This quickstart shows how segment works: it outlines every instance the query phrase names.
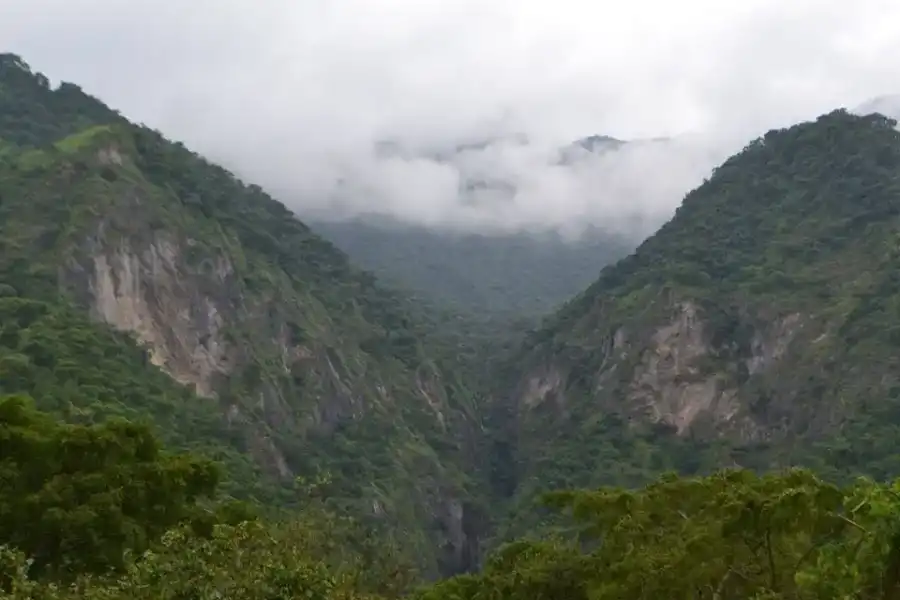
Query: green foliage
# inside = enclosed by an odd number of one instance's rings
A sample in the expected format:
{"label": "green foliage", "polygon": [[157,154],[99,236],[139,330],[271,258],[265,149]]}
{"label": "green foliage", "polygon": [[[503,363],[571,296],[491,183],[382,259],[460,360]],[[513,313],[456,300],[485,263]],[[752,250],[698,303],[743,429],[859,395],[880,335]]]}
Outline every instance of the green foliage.
{"label": "green foliage", "polygon": [[[512,506],[528,507],[536,492],[556,486],[636,485],[668,468],[684,474],[706,473],[726,463],[759,471],[803,464],[833,481],[847,481],[862,473],[884,481],[900,475],[894,443],[900,429],[896,345],[900,320],[897,229],[900,225],[900,136],[893,121],[879,115],[859,117],[838,110],[811,122],[768,133],[722,164],[705,183],[687,195],[673,218],[628,257],[603,269],[597,281],[528,335],[522,349],[510,360],[512,377],[499,383],[506,390],[523,387],[548,373],[561,382],[547,398],[521,409],[523,395],[514,396],[518,420],[504,434],[515,443],[509,460],[518,481]],[[659,429],[648,424],[663,419]]]}
{"label": "green foliage", "polygon": [[358,563],[348,562],[336,565],[323,555],[329,544],[320,532],[327,531],[322,525],[299,521],[279,526],[266,526],[258,522],[248,522],[235,526],[218,525],[210,538],[197,537],[184,529],[169,531],[153,549],[131,561],[122,575],[102,577],[83,576],[69,586],[31,579],[31,570],[23,555],[0,548],[0,563],[12,576],[6,594],[0,593],[2,600],[32,599],[37,600],[175,600],[185,598],[208,600],[223,598],[262,600],[277,598],[308,598],[312,600],[342,600],[376,598],[366,586],[366,579],[372,577]]}
{"label": "green foliage", "polygon": [[265,488],[246,457],[241,455],[241,440],[227,425],[215,405],[197,397],[150,364],[147,353],[126,336],[90,322],[69,309],[38,301],[15,297],[0,298],[0,394],[25,394],[34,398],[38,409],[51,412],[69,422],[86,424],[97,423],[111,417],[121,417],[137,422],[150,421],[172,447],[187,449],[222,460],[229,468],[225,489],[242,497],[257,495],[271,497],[272,491]]}
{"label": "green foliage", "polygon": [[21,58],[13,54],[0,54],[0,133],[0,137],[15,145],[39,147],[50,144],[75,132],[99,123],[123,122],[121,117],[97,100],[83,93],[78,86],[71,83],[64,83],[56,89],[51,89],[48,79],[40,73],[34,73]]}
{"label": "green foliage", "polygon": [[843,489],[823,482],[807,471],[796,470],[760,477],[748,471],[724,471],[705,478],[682,479],[668,475],[640,490],[630,491],[619,488],[552,493],[547,499],[548,504],[568,510],[579,530],[577,540],[519,541],[502,547],[487,562],[483,573],[444,581],[418,595],[423,600],[502,598],[512,600],[630,599],[682,598],[718,600],[752,598],[759,600],[843,598],[873,599],[896,598],[900,592],[900,528],[900,484],[880,485],[864,479]]}
{"label": "green foliage", "polygon": [[298,481],[298,498],[304,507],[287,521],[262,522],[246,505],[229,501],[210,504],[220,474],[218,467],[206,459],[166,453],[148,427],[115,418],[100,425],[67,425],[33,409],[28,398],[15,396],[0,400],[0,598],[270,598],[274,597],[363,598],[377,593],[396,597],[410,586],[414,574],[387,537],[372,538],[371,531],[329,509],[324,498],[330,478],[323,476],[310,483]]}
{"label": "green foliage", "polygon": [[220,477],[215,464],[195,458],[165,454],[149,428],[121,420],[113,420],[101,425],[64,425],[33,409],[25,396],[0,397],[0,541],[26,552],[33,561],[32,570],[38,574],[49,573],[62,578],[85,572],[101,573],[124,566],[122,562],[126,550],[141,552],[168,529],[189,517],[199,501],[213,494]]}
{"label": "green foliage", "polygon": [[[634,489],[664,470],[695,475],[732,462],[759,470],[802,463],[842,484],[860,470],[885,481],[900,473],[893,441],[898,435],[900,278],[894,273],[900,254],[900,137],[889,120],[838,113],[757,139],[690,195],[669,224],[533,332],[510,363],[497,365],[526,327],[508,315],[542,309],[597,264],[581,253],[571,272],[557,268],[558,254],[535,258],[514,238],[493,263],[479,254],[478,240],[452,240],[440,260],[479,265],[475,286],[454,277],[415,270],[405,255],[369,254],[386,274],[484,313],[474,318],[432,308],[382,286],[268,195],[152,130],[136,126],[68,83],[54,90],[16,56],[1,55],[0,68],[0,394],[26,394],[66,426],[20,408],[0,460],[0,525],[4,586],[11,598],[344,598],[399,595],[409,587],[411,562],[427,577],[475,567],[487,517],[498,520],[497,541],[532,535],[495,551],[481,574],[454,578],[422,592],[426,598],[896,598],[898,486],[859,482],[840,489],[801,471],[763,477],[740,471],[699,479],[664,479],[644,489],[556,494],[554,501],[571,507],[584,535],[574,542],[565,516],[532,508],[530,500],[548,490],[613,485]],[[737,410],[725,420],[705,413],[683,428],[655,420],[659,390],[651,373],[659,329],[683,317],[702,326],[702,357],[677,367],[667,392],[698,382],[730,392]],[[149,434],[154,430],[172,448],[222,460],[225,492],[303,510],[288,520],[249,523],[247,506],[208,501],[219,476],[205,459],[167,456]],[[523,272],[524,264],[561,277],[481,292],[491,278]],[[786,348],[760,369],[760,339],[773,334]],[[187,381],[200,380],[204,398],[178,384],[153,365],[151,357]],[[150,349],[96,321],[102,318],[153,342]],[[305,493],[290,498],[285,483],[297,475]]]}
{"label": "green foliage", "polygon": [[[568,515],[572,534],[511,542],[493,552],[480,573],[462,575],[420,588],[410,596],[418,600],[604,600],[676,598],[699,600],[753,599],[788,600],[843,598],[866,600],[900,598],[900,483],[878,484],[864,478],[842,488],[824,482],[804,469],[759,476],[749,471],[729,470],[698,479],[666,475],[641,489],[606,488],[555,492],[546,496],[545,504]],[[408,572],[389,558],[373,564],[365,552],[351,551],[354,528],[315,502],[290,522],[266,524],[255,520],[237,525],[216,525],[210,536],[197,536],[185,527],[169,530],[149,552],[128,555],[124,571],[109,575],[81,575],[69,584],[33,577],[33,566],[20,551],[0,546],[0,598],[7,600],[89,600],[207,598],[315,598],[328,599],[395,598],[405,594],[409,583]],[[374,548],[388,555],[389,547]]]}
{"label": "green foliage", "polygon": [[507,234],[465,235],[391,223],[384,224],[359,219],[339,222],[313,221],[312,227],[348,254],[352,260],[389,282],[412,291],[431,302],[466,315],[497,318],[516,316],[539,316],[551,311],[593,282],[602,267],[626,255],[633,248],[628,241],[608,233],[587,232],[580,240],[567,240],[557,235],[526,232]]}
{"label": "green foliage", "polygon": [[[0,71],[0,115],[0,139],[0,306],[0,346],[0,391],[30,393],[41,407],[71,422],[95,423],[113,415],[150,422],[172,448],[186,448],[220,460],[225,468],[224,490],[233,496],[264,501],[270,509],[297,505],[286,483],[325,470],[333,475],[331,506],[407,539],[403,550],[431,574],[461,568],[458,535],[448,544],[453,516],[445,505],[449,496],[472,506],[480,491],[464,467],[472,454],[464,446],[475,409],[474,393],[453,371],[452,341],[433,347],[422,337],[436,328],[406,296],[383,288],[263,191],[152,130],[132,124],[74,86],[63,84],[56,89],[16,57],[4,54]],[[168,379],[152,362],[180,380],[194,383],[203,398]],[[115,333],[95,321],[105,321],[129,333]]]}
{"label": "green foliage", "polygon": [[335,309],[330,316],[340,325],[358,327],[360,318],[373,330],[368,340],[371,345],[377,339],[377,349],[411,367],[417,366],[422,357],[407,314],[408,301],[400,295],[376,285],[373,276],[353,267],[345,255],[323,239],[313,233],[284,206],[255,185],[246,186],[232,174],[191,152],[179,144],[173,144],[156,132],[141,128],[130,131],[136,151],[136,166],[149,181],[162,188],[171,190],[186,210],[195,218],[214,219],[216,228],[232,231],[246,253],[261,256],[269,266],[282,270],[299,289],[308,289],[320,302]]}
{"label": "green foliage", "polygon": [[871,252],[887,250],[895,240],[889,222],[898,216],[896,171],[900,162],[900,134],[894,128],[895,122],[877,114],[861,117],[837,110],[814,121],[767,133],[717,168],[710,179],[687,196],[672,219],[628,257],[604,269],[599,279],[560,313],[558,320],[571,320],[590,306],[599,294],[619,298],[651,286],[658,289],[672,288],[717,301],[722,293],[738,293],[758,301],[775,299],[784,304],[783,310],[796,309],[840,292],[841,278],[862,273],[850,271],[856,261],[871,259]]}

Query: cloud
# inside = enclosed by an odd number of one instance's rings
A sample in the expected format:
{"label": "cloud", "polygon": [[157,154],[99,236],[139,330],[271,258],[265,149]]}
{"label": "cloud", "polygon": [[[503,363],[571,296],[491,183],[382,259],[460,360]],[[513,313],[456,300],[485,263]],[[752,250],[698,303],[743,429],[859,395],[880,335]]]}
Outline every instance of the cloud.
{"label": "cloud", "polygon": [[344,188],[324,198],[316,208],[338,218],[361,212],[398,216],[410,222],[468,230],[479,229],[510,230],[551,228],[576,236],[588,225],[611,229],[637,237],[645,236],[668,217],[682,196],[730,154],[708,138],[685,137],[668,140],[630,142],[612,150],[594,153],[585,151],[564,163],[560,147],[515,139],[503,139],[457,152],[445,152],[433,159],[400,150],[366,160],[361,157],[343,171],[348,175]]}
{"label": "cloud", "polygon": [[[0,25],[0,40],[50,78],[74,81],[136,120],[158,128],[265,187],[302,214],[326,208],[335,215],[362,211],[396,215],[409,221],[472,228],[558,227],[569,230],[590,223],[644,234],[670,215],[683,196],[726,156],[766,130],[897,90],[900,73],[900,4],[887,0],[748,0],[726,4],[711,0],[603,2],[516,0],[153,0],[31,0],[6,6]],[[559,147],[594,133],[625,139],[671,136],[671,141],[628,145],[568,166],[556,164]],[[435,161],[432,150],[487,138],[500,141]],[[467,190],[472,177],[504,183],[497,189]],[[385,156],[377,146],[390,139],[405,152]],[[524,134],[529,142],[510,141],[510,134]]]}

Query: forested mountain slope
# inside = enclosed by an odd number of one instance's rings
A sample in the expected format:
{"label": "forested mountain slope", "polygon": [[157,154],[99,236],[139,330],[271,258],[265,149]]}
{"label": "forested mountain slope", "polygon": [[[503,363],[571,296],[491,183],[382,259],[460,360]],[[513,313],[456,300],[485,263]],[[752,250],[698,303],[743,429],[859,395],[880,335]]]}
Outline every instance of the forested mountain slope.
{"label": "forested mountain slope", "polygon": [[290,500],[293,478],[331,474],[330,502],[402,536],[407,550],[431,573],[466,567],[472,560],[475,485],[460,465],[467,464],[477,421],[469,389],[439,365],[440,353],[424,349],[418,331],[423,327],[405,298],[378,286],[372,276],[351,266],[344,254],[314,234],[278,202],[156,132],[134,125],[70,83],[54,89],[15,55],[0,55],[0,289],[0,394],[22,392],[35,397],[38,407],[73,420],[91,421],[114,415],[151,418],[168,443],[207,450],[227,459],[231,492],[280,503]]}
{"label": "forested mountain slope", "polygon": [[[411,291],[424,300],[478,319],[534,317],[549,313],[594,281],[602,267],[630,253],[640,240],[635,233],[625,234],[610,228],[580,223],[578,236],[564,236],[553,229],[500,230],[487,218],[480,232],[475,222],[466,229],[411,223],[373,210],[364,214],[344,213],[333,207],[326,210],[310,210],[302,216],[312,229],[346,252],[352,261],[394,285]],[[616,163],[599,162],[602,156],[628,147],[637,148],[663,143],[667,140],[642,140],[628,142],[602,135],[585,137],[559,148],[541,149],[521,134],[486,138],[468,143],[433,149],[408,148],[394,141],[376,144],[375,155],[383,160],[422,161],[448,169],[459,179],[458,200],[465,207],[490,207],[494,202],[514,203],[528,181],[523,180],[523,155],[537,168],[555,169],[577,178],[592,170],[617,170]],[[589,193],[598,206],[609,200],[603,196],[616,193],[594,184]],[[359,198],[350,198],[347,205],[360,206]],[[554,204],[562,199],[549,197],[545,201]]]}
{"label": "forested mountain slope", "polygon": [[475,317],[533,317],[547,314],[594,281],[602,267],[626,255],[637,243],[611,233],[590,230],[577,240],[567,240],[554,232],[532,232],[467,234],[393,222],[358,218],[339,221],[311,221],[310,226],[348,254],[351,260],[376,274],[379,278],[411,291],[429,301]]}
{"label": "forested mountain slope", "polygon": [[673,218],[626,259],[604,269],[598,280],[545,322],[511,363],[512,376],[497,408],[496,422],[508,424],[499,443],[497,488],[525,504],[540,489],[619,483],[633,486],[665,468],[690,473],[731,465],[761,469],[794,464],[808,465],[829,478],[846,478],[862,472],[882,479],[900,474],[894,442],[900,430],[900,386],[897,349],[900,336],[900,138],[893,121],[877,114],[859,117],[838,110],[811,122],[768,133],[717,168],[711,178],[687,196]]}
{"label": "forested mountain slope", "polygon": [[[900,474],[895,444],[900,416],[897,346],[900,341],[900,137],[890,119],[837,112],[755,140],[686,198],[674,218],[626,259],[604,269],[598,280],[529,334],[510,361],[497,362],[509,343],[448,312],[441,317],[382,287],[263,192],[144,127],[134,125],[69,83],[54,89],[16,56],[0,54],[0,600],[251,599],[583,600],[900,598],[900,483],[877,484],[856,474],[885,479]],[[519,531],[529,535],[492,551],[482,570],[413,590],[423,578],[474,566],[486,515],[500,523],[499,539]],[[551,488],[543,502],[563,514],[542,523],[531,502]],[[815,468],[759,475],[727,465],[764,470],[794,463]],[[482,399],[476,388],[487,380],[496,386],[494,398]],[[654,476],[672,468],[684,474],[718,471],[707,477]],[[258,508],[230,501],[227,495],[263,501]]]}

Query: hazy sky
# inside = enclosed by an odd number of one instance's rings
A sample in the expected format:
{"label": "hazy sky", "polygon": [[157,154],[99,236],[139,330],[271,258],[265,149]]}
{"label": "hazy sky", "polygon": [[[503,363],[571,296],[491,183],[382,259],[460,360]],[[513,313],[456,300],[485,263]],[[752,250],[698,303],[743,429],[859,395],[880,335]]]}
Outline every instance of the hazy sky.
{"label": "hazy sky", "polygon": [[[594,1],[573,0],[0,0],[0,43],[54,80],[72,80],[135,120],[146,122],[266,187],[292,208],[323,206],[337,197],[353,210],[373,210],[430,223],[538,225],[593,222],[619,225],[625,217],[665,218],[714,165],[756,134],[843,106],[855,106],[871,97],[900,91],[900,2],[889,0]],[[485,136],[527,133],[530,144],[501,144],[442,165],[431,160],[375,156],[372,143],[389,138],[409,147],[444,147]],[[667,145],[647,144],[571,167],[553,166],[551,150],[573,139],[597,133],[623,138],[689,135]],[[516,185],[516,195],[472,205],[459,195],[460,172],[495,172]]]}

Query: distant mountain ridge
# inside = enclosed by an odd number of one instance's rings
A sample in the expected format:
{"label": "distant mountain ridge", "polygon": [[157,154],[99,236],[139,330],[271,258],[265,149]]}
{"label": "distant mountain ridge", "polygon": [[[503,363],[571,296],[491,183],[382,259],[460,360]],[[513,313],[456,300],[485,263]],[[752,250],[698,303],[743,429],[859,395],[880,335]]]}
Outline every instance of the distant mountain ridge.
{"label": "distant mountain ridge", "polygon": [[602,267],[627,255],[638,242],[611,232],[589,230],[576,240],[568,240],[554,232],[527,232],[481,234],[446,231],[381,219],[358,218],[339,221],[308,221],[313,229],[347,253],[354,262],[371,271],[384,280],[411,291],[435,304],[481,318],[504,317],[538,317],[554,309],[594,280]]}
{"label": "distant mountain ridge", "polygon": [[[444,229],[408,223],[385,215],[358,215],[341,219],[327,219],[318,214],[307,214],[306,219],[313,228],[348,254],[351,259],[387,281],[408,289],[437,304],[484,316],[538,316],[552,310],[592,281],[602,267],[623,257],[641,240],[590,225],[577,235],[566,237],[553,230],[540,231],[482,232]],[[492,194],[491,201],[501,202],[514,196],[518,191],[515,183],[468,160],[468,153],[513,152],[526,151],[530,140],[523,133],[458,144],[448,148],[414,151],[396,142],[376,143],[376,156],[409,160],[422,159],[453,166],[460,172],[460,196],[475,205],[486,200],[485,193]],[[597,155],[618,150],[630,143],[608,136],[594,135],[574,141],[546,158],[549,165],[571,166]],[[660,139],[636,143],[654,143],[666,140]]]}

